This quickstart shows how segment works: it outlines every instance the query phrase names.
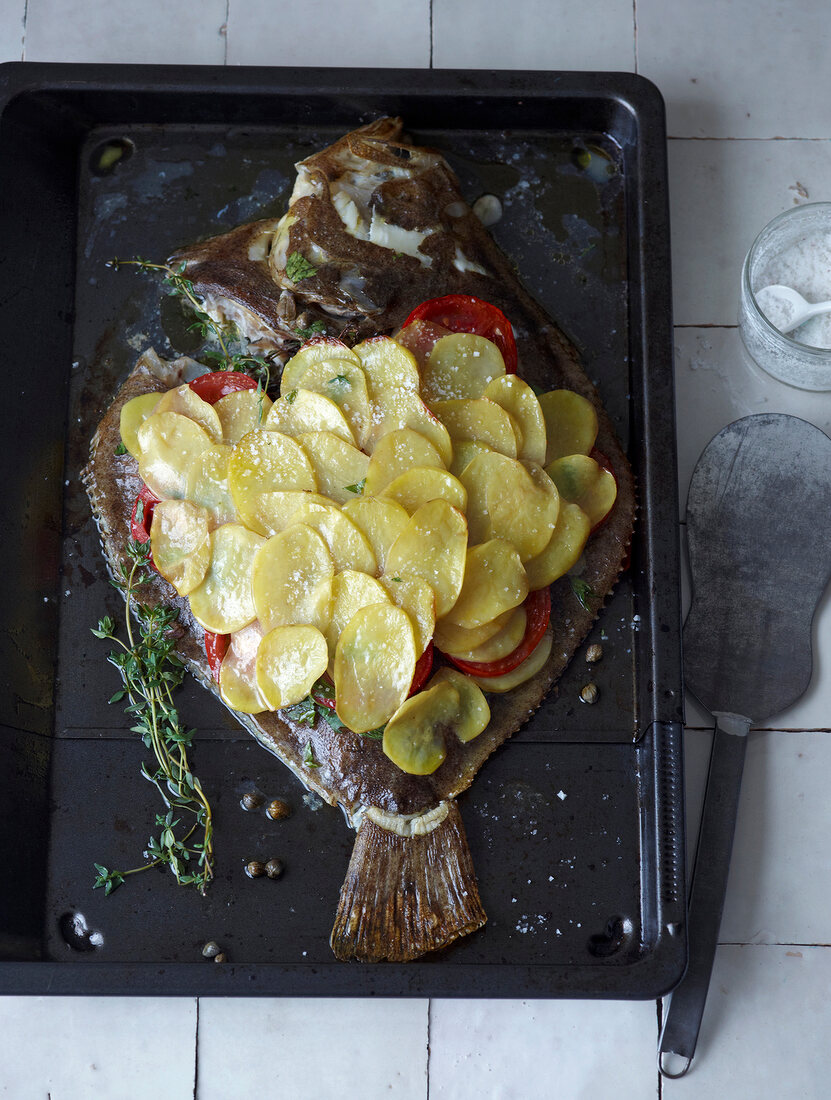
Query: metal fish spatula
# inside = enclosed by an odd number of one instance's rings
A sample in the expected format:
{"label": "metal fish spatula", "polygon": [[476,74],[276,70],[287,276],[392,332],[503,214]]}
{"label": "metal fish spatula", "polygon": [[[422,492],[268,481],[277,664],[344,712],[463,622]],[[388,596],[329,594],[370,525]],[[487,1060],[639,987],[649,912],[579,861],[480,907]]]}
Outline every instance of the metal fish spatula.
{"label": "metal fish spatula", "polygon": [[[680,1077],[688,1070],[695,1051],[715,954],[724,901],[749,726],[781,712],[805,692],[812,672],[811,623],[831,572],[831,440],[812,424],[785,414],[764,414],[744,418],[725,427],[706,447],[692,476],[687,503],[688,546],[694,596],[683,634],[685,685],[716,719],[688,909],[689,964],[684,978],[673,992],[659,1042],[658,1065],[665,1077]],[[674,1072],[667,1063],[669,1054],[677,1056],[681,1066]]]}

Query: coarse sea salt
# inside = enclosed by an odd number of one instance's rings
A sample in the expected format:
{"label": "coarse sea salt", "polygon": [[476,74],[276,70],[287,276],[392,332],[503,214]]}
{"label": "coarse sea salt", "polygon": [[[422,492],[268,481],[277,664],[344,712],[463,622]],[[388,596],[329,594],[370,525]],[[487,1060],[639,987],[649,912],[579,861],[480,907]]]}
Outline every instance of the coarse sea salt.
{"label": "coarse sea salt", "polygon": [[[769,256],[754,274],[754,295],[759,306],[774,326],[781,331],[786,331],[792,307],[783,303],[766,292],[769,286],[780,285],[791,287],[812,303],[831,299],[831,231],[808,232],[781,251]],[[794,340],[813,347],[831,348],[831,314],[821,314],[807,321],[791,334]]]}

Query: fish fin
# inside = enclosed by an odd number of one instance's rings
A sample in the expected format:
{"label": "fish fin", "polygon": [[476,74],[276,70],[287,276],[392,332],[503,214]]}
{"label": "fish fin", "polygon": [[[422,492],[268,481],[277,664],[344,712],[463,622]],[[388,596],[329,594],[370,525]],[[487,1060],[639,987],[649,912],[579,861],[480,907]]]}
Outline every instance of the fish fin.
{"label": "fish fin", "polygon": [[341,892],[337,913],[330,940],[335,956],[342,960],[405,962],[442,947],[484,925],[486,919],[460,814],[455,802],[445,802],[420,818],[411,819],[369,811],[361,823]]}

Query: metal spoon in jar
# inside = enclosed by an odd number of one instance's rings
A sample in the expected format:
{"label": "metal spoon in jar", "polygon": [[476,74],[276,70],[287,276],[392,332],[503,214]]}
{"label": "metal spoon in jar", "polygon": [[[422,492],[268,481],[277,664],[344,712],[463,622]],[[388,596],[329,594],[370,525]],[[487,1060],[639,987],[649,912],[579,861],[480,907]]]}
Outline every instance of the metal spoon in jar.
{"label": "metal spoon in jar", "polygon": [[759,307],[774,327],[784,334],[791,332],[816,315],[831,311],[831,300],[817,303],[810,303],[794,289],[783,285],[775,284],[763,288],[755,294],[756,301]]}

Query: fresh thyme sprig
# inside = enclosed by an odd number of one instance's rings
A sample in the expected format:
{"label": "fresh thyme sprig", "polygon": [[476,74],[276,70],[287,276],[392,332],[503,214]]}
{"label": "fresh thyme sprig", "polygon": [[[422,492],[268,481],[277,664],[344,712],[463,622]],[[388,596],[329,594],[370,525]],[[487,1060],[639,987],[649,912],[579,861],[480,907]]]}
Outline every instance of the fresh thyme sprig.
{"label": "fresh thyme sprig", "polygon": [[[96,862],[97,877],[93,888],[103,887],[107,895],[124,882],[125,877],[161,864],[169,866],[180,885],[193,885],[203,895],[213,876],[213,826],[211,809],[198,778],[193,774],[187,755],[194,732],[183,727],[171,693],[184,679],[184,666],[177,655],[172,628],[179,613],[175,608],[140,604],[135,591],[149,580],[150,544],[131,540],[127,546],[128,560],[122,564],[117,586],[123,589],[126,600],[126,643],[117,637],[114,621],[105,615],[92,632],[96,637],[113,642],[118,648],[110,652],[108,660],[120,673],[123,687],[110,698],[111,703],[126,701],[125,712],[136,720],[131,731],[140,734],[146,747],[152,751],[155,767],[148,768],[143,762],[140,773],[157,788],[167,810],[155,817],[159,835],[150,837],[145,853],[146,864],[124,871],[112,870]],[[133,623],[133,612],[139,621],[137,631]]]}

